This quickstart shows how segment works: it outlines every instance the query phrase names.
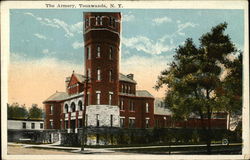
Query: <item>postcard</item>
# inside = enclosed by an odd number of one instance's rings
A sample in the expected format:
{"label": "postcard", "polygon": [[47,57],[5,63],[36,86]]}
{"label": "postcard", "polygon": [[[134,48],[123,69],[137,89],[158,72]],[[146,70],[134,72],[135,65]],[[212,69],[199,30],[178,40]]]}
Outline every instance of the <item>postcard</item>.
{"label": "postcard", "polygon": [[168,159],[249,159],[249,67],[248,6],[246,1],[90,1],[3,1],[1,5],[1,91],[2,159]]}

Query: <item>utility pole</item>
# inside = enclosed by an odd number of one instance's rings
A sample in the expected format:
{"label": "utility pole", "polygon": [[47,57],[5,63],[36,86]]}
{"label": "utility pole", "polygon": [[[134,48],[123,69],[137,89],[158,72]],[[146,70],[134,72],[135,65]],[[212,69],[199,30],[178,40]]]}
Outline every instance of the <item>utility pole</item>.
{"label": "utility pole", "polygon": [[86,127],[85,121],[86,113],[87,103],[88,95],[88,91],[89,85],[88,87],[89,83],[89,77],[87,76],[85,76],[84,87],[84,108],[82,116],[82,123],[83,121],[82,130],[81,145],[81,151],[84,151],[85,141],[85,130],[87,126]]}

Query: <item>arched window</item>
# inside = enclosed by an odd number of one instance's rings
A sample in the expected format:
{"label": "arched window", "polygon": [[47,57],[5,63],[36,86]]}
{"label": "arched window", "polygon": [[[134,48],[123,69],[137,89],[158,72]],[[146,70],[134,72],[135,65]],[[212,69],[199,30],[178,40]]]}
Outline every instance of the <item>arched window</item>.
{"label": "arched window", "polygon": [[82,101],[80,101],[79,100],[78,105],[79,110],[83,110],[82,105]]}
{"label": "arched window", "polygon": [[71,111],[74,112],[75,112],[76,107],[74,102],[72,102],[71,105]]}
{"label": "arched window", "polygon": [[68,113],[68,104],[65,104],[64,110],[65,108],[65,113]]}

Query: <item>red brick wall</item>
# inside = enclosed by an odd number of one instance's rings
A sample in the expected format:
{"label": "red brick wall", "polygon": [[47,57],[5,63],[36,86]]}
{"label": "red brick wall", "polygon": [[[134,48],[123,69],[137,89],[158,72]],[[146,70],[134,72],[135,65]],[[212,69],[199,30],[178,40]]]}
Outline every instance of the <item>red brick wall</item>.
{"label": "red brick wall", "polygon": [[[53,102],[49,103],[45,103],[44,105],[45,109],[45,129],[60,129],[60,119],[62,111],[62,103],[58,102]],[[50,106],[53,105],[54,107],[53,114],[50,114]],[[53,128],[50,128],[50,120],[53,120]]]}
{"label": "red brick wall", "polygon": [[[146,117],[150,118],[149,123],[149,128],[153,128],[154,126],[154,99],[152,98],[148,98],[129,96],[121,96],[120,94],[119,98],[119,102],[123,100],[124,107],[124,111],[121,111],[120,109],[120,116],[126,117],[125,118],[125,128],[128,128],[129,126],[129,117],[135,117],[135,128],[145,128],[145,119]],[[134,102],[135,111],[134,112],[130,111],[130,101]],[[149,113],[146,113],[145,110],[146,102],[150,103],[149,104]]]}

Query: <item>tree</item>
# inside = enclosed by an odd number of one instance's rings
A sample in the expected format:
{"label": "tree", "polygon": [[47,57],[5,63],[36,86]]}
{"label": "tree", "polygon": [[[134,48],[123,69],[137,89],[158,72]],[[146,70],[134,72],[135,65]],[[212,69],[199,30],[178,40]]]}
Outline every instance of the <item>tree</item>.
{"label": "tree", "polygon": [[38,118],[42,118],[43,116],[43,114],[42,109],[38,108],[38,105],[36,104],[32,104],[32,106],[29,110],[29,118],[34,119]]}
{"label": "tree", "polygon": [[10,105],[8,104],[7,103],[8,117],[9,118],[27,118],[28,116],[28,112],[25,106],[25,105],[20,106],[18,103],[14,103]]}
{"label": "tree", "polygon": [[[196,114],[201,119],[206,141],[208,154],[212,153],[211,152],[211,118],[213,111],[218,111],[221,109],[219,103],[219,90],[223,87],[223,83],[221,79],[221,75],[226,70],[221,66],[226,66],[229,61],[228,56],[235,53],[237,51],[230,39],[229,35],[225,35],[224,31],[227,27],[227,23],[222,23],[212,28],[210,32],[203,34],[199,40],[201,44],[197,48],[190,37],[186,40],[184,45],[180,46],[175,50],[174,61],[170,64],[168,69],[164,70],[158,78],[155,88],[158,89],[164,85],[167,85],[168,89],[166,96],[165,101],[172,112],[174,118],[187,120],[191,114]],[[207,119],[208,124],[204,124],[204,119]]]}

